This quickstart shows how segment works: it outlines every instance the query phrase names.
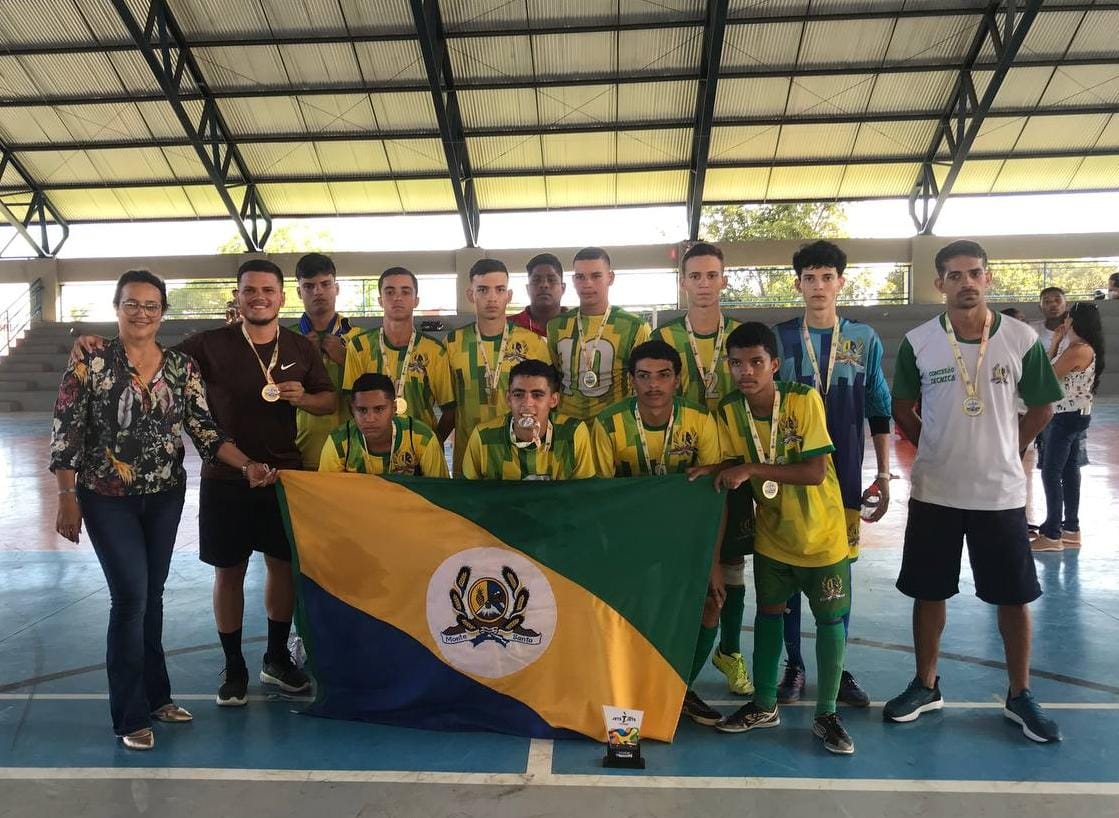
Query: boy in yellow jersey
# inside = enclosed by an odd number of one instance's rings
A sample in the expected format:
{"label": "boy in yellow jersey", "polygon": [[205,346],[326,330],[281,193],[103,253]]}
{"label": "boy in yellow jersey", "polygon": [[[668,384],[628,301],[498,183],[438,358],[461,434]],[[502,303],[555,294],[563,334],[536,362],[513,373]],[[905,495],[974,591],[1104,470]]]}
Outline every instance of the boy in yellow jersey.
{"label": "boy in yellow jersey", "polygon": [[506,265],[495,259],[481,259],[473,265],[469,273],[468,301],[474,305],[477,321],[465,327],[452,330],[445,339],[449,362],[455,404],[454,473],[460,476],[465,450],[471,434],[478,425],[504,416],[508,410],[507,395],[510,369],[521,361],[532,358],[547,362],[549,358],[546,342],[536,333],[513,324],[505,316],[512,295]]}
{"label": "boy in yellow jersey", "polygon": [[[718,429],[714,416],[701,407],[690,405],[676,395],[682,366],[680,355],[664,341],[654,340],[637,346],[631,354],[627,368],[637,395],[622,400],[599,415],[594,424],[595,450],[599,476],[606,478],[679,474],[692,467],[716,465],[721,462]],[[713,569],[682,713],[700,724],[715,725],[723,715],[710,707],[690,688],[711,651],[718,629],[722,593],[722,573],[717,563]]]}
{"label": "boy in yellow jersey", "polygon": [[505,415],[476,427],[470,437],[463,460],[463,475],[468,479],[513,480],[552,480],[592,478],[596,473],[591,437],[586,422],[554,412],[559,400],[559,375],[549,363],[529,358],[517,364],[510,372],[507,400],[511,410]]}
{"label": "boy in yellow jersey", "polygon": [[[701,242],[693,245],[685,252],[681,262],[681,284],[687,296],[687,314],[660,326],[653,335],[673,347],[681,356],[683,365],[680,381],[680,393],[691,403],[705,406],[715,414],[723,397],[736,390],[726,358],[726,338],[741,322],[723,313],[720,304],[721,293],[726,286],[723,251],[715,245]],[[725,550],[720,557],[725,582],[726,598],[721,611],[719,643],[712,657],[712,663],[726,677],[729,691],[737,695],[750,695],[754,690],[741,649],[741,632],[745,606],[745,559],[739,547]],[[734,496],[732,502],[734,507],[753,505],[746,487]]]}
{"label": "boy in yellow jersey", "polygon": [[336,312],[336,302],[339,291],[334,263],[329,257],[318,253],[309,253],[298,260],[295,270],[298,292],[306,310],[295,328],[314,345],[321,355],[324,366],[334,386],[338,402],[336,411],[328,415],[316,416],[302,410],[296,412],[297,431],[296,442],[303,459],[303,467],[308,470],[317,470],[322,446],[333,430],[351,418],[348,402],[341,393],[347,346],[354,338],[362,333],[362,328],[351,326],[347,319]]}
{"label": "boy in yellow jersey", "polygon": [[756,689],[753,700],[715,726],[724,733],[778,726],[777,683],[783,644],[783,617],[786,602],[793,593],[804,591],[817,622],[816,650],[818,670],[816,715],[812,729],[831,753],[852,754],[855,748],[835,709],[845,650],[843,619],[850,606],[848,548],[842,500],[831,454],[835,449],[828,434],[823,404],[818,391],[807,385],[773,380],[780,366],[775,335],[766,325],[749,321],[730,333],[727,353],[739,392],[726,396],[720,406],[721,449],[726,460],[720,466],[692,469],[692,475],[715,472],[715,487],[733,489],[749,479],[757,501],[754,577],[757,602],[753,659]]}
{"label": "boy in yellow jersey", "polygon": [[391,379],[381,373],[367,373],[357,378],[351,389],[353,419],[335,429],[322,447],[318,469],[323,472],[352,472],[377,475],[398,474],[445,478],[449,476],[442,446],[433,430],[421,421],[395,414],[395,391]]}
{"label": "boy in yellow jersey", "polygon": [[587,421],[631,393],[626,377],[626,365],[632,349],[652,337],[650,328],[639,316],[609,305],[608,292],[615,279],[609,255],[602,248],[588,247],[579,251],[574,258],[573,282],[580,301],[579,309],[561,314],[549,321],[547,333],[549,351],[553,363],[562,375],[562,394],[559,408],[564,414]]}
{"label": "boy in yellow jersey", "polygon": [[[455,419],[454,399],[445,347],[439,339],[414,329],[414,311],[419,302],[417,279],[413,273],[403,267],[394,267],[383,271],[378,283],[379,301],[384,311],[383,327],[365,332],[353,339],[348,346],[343,381],[343,390],[350,391],[355,380],[362,374],[376,372],[387,375],[394,383],[397,414],[412,417],[435,429],[440,441],[446,440],[454,427]],[[436,412],[437,405],[441,412],[437,425]]]}

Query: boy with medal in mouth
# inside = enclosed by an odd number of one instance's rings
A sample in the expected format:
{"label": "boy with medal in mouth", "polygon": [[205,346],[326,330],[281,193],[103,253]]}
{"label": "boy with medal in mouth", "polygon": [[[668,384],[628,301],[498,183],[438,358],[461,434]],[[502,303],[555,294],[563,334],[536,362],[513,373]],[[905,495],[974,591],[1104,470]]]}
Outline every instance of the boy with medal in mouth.
{"label": "boy with medal in mouth", "polygon": [[[366,373],[377,372],[387,375],[394,382],[396,414],[412,417],[435,429],[441,443],[449,436],[455,425],[455,407],[446,350],[440,339],[417,330],[414,325],[414,314],[419,302],[417,277],[410,271],[402,267],[390,267],[383,272],[378,281],[379,301],[384,313],[382,326],[365,332],[352,339],[348,346],[343,379],[343,389],[348,393],[357,378]],[[438,405],[440,412],[437,423],[435,412]]]}
{"label": "boy with medal in mouth", "polygon": [[[598,416],[593,424],[598,476],[605,478],[681,474],[695,466],[715,466],[721,462],[718,427],[715,417],[700,406],[693,406],[677,395],[682,366],[680,354],[664,341],[652,340],[635,347],[627,365],[637,396],[623,399]],[[720,610],[724,597],[723,573],[718,563],[718,538],[710,583],[682,714],[701,724],[715,725],[723,715],[710,707],[690,688],[710,653],[718,631]]]}
{"label": "boy with medal in mouth", "polygon": [[350,472],[376,475],[395,474],[449,478],[443,449],[434,431],[425,424],[410,417],[395,414],[395,391],[391,379],[381,373],[365,373],[355,381],[351,390],[352,419],[333,430],[321,450],[318,470],[324,472]]}
{"label": "boy with medal in mouth", "polygon": [[510,411],[503,416],[477,426],[471,434],[464,454],[462,475],[468,479],[511,480],[554,480],[591,478],[597,476],[590,433],[586,422],[555,412],[559,402],[560,376],[551,364],[535,359],[528,359],[515,365],[510,372],[507,399]]}
{"label": "boy with medal in mouth", "polygon": [[[681,263],[681,286],[687,297],[687,314],[662,325],[653,334],[679,352],[683,364],[679,393],[688,401],[716,413],[723,396],[736,390],[726,359],[726,337],[742,323],[721,311],[720,297],[727,284],[722,250],[716,245],[700,242],[692,245],[684,254]],[[725,599],[721,609],[719,642],[712,656],[712,664],[726,677],[729,692],[738,695],[750,695],[754,690],[741,649],[741,631],[745,607],[745,557],[741,541],[733,540],[734,546],[721,549],[720,558],[725,585]],[[737,507],[748,507],[752,515],[753,499],[747,484],[728,500],[729,522],[734,527]]]}
{"label": "boy with medal in mouth", "polygon": [[548,323],[548,344],[552,362],[562,375],[562,394],[559,408],[566,415],[588,421],[630,393],[626,377],[626,365],[632,349],[652,337],[650,328],[639,316],[609,305],[608,295],[615,278],[609,255],[602,248],[588,247],[579,251],[574,258],[573,282],[580,302],[579,309],[559,314]]}
{"label": "boy with medal in mouth", "polygon": [[783,641],[783,616],[789,596],[804,592],[816,620],[816,648],[818,669],[816,714],[812,730],[830,753],[853,754],[854,745],[835,709],[845,650],[843,619],[850,605],[850,576],[846,529],[840,491],[831,454],[835,451],[827,430],[823,401],[816,389],[802,384],[773,380],[780,366],[774,333],[762,323],[748,322],[734,330],[727,339],[727,356],[739,391],[726,396],[719,407],[720,445],[724,462],[719,466],[696,467],[688,473],[693,477],[713,472],[716,490],[733,489],[750,480],[757,500],[754,577],[757,604],[753,658],[755,689],[753,700],[715,725],[722,732],[739,732],[778,726],[777,684]]}
{"label": "boy with medal in mouth", "polygon": [[[839,316],[835,304],[843,287],[847,258],[841,247],[823,240],[803,245],[793,256],[795,283],[805,302],[805,314],[774,326],[781,365],[777,378],[813,386],[820,392],[824,402],[829,433],[837,448],[833,457],[843,500],[851,562],[858,560],[862,505],[875,506],[867,521],[876,522],[884,516],[889,505],[890,471],[889,445],[891,404],[889,388],[882,368],[883,346],[874,328]],[[784,631],[787,659],[784,676],[777,693],[780,704],[798,702],[805,687],[805,666],[801,651],[801,597],[799,593],[789,599]],[[843,672],[838,701],[854,707],[868,707],[871,699],[847,670]],[[865,432],[869,426],[878,467],[875,481],[864,490],[862,474]],[[844,617],[845,630],[849,631],[850,614]]]}
{"label": "boy with medal in mouth", "polygon": [[506,309],[512,297],[506,265],[499,260],[486,258],[476,262],[470,269],[467,299],[474,307],[477,319],[474,323],[450,331],[445,340],[454,393],[455,411],[455,427],[453,461],[455,476],[461,474],[463,457],[471,434],[478,425],[504,416],[508,410],[506,395],[512,366],[528,358],[550,361],[546,343],[542,337],[527,329],[513,324],[506,316]]}
{"label": "boy with medal in mouth", "polygon": [[[1044,349],[1032,328],[992,312],[984,299],[991,282],[986,252],[979,244],[961,239],[942,248],[935,257],[937,289],[945,296],[947,311],[908,332],[899,349],[893,384],[894,421],[918,449],[911,471],[911,496],[897,589],[914,600],[913,619],[916,673],[906,690],[886,703],[883,712],[886,721],[907,722],[944,706],[937,669],[940,640],[946,620],[946,601],[959,592],[960,563],[965,537],[977,598],[996,607],[1010,681],[1003,712],[1031,741],[1060,741],[1059,728],[1029,692],[1031,639],[1029,603],[1042,596],[1028,537],[1022,455],[1053,414],[1052,403],[1062,398],[1062,390]],[[914,413],[919,398],[922,415]],[[1019,416],[1019,401],[1027,410]]]}

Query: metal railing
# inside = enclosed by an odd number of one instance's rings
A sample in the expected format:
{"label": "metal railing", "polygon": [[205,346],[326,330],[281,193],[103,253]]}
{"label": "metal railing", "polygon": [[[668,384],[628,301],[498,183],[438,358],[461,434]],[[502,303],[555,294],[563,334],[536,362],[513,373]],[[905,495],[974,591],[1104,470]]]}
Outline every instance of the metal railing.
{"label": "metal railing", "polygon": [[42,316],[42,305],[43,285],[40,279],[36,279],[33,283],[0,313],[0,356],[8,355],[16,343],[29,328],[33,320],[40,320]]}
{"label": "metal railing", "polygon": [[[795,285],[795,273],[791,267],[779,266],[727,268],[728,286],[723,295],[722,304],[727,307],[740,308],[801,307],[804,302]],[[838,305],[904,304],[909,302],[910,264],[857,264],[848,266],[844,273],[845,285],[837,300]]]}
{"label": "metal railing", "polygon": [[1109,276],[1119,271],[1119,258],[1088,258],[1084,259],[1016,261],[991,260],[988,266],[992,279],[987,300],[1005,302],[1036,301],[1042,289],[1053,285],[1064,290],[1069,301],[1094,299],[1098,290],[1106,290]]}

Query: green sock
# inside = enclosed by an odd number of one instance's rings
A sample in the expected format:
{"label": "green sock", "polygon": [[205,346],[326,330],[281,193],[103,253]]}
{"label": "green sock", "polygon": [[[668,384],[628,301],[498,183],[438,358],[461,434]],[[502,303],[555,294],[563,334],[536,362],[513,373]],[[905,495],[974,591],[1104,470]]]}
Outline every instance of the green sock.
{"label": "green sock", "polygon": [[705,663],[710,653],[718,632],[718,627],[705,627],[701,625],[698,637],[690,675],[688,680],[689,688],[694,682]]}
{"label": "green sock", "polygon": [[755,690],[753,701],[760,709],[771,710],[777,705],[777,686],[779,671],[779,664],[783,648],[783,618],[781,614],[767,615],[759,612],[755,618],[754,644],[752,661],[754,674]]}
{"label": "green sock", "polygon": [[720,649],[723,654],[741,653],[740,638],[745,606],[745,586],[741,585],[725,585],[726,597],[720,613]]}
{"label": "green sock", "polygon": [[829,624],[816,624],[817,694],[816,715],[836,712],[837,695],[839,690],[844,661],[845,647],[845,629],[842,621]]}

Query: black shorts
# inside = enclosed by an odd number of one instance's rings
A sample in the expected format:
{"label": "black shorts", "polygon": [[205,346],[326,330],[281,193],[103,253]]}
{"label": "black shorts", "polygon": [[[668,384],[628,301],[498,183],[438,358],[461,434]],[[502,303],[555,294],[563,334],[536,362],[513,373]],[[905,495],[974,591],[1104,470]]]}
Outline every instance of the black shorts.
{"label": "black shorts", "polygon": [[1034,601],[1042,595],[1029,542],[1025,508],[994,511],[961,510],[910,499],[901,570],[895,586],[904,594],[915,599],[931,601],[946,600],[958,593],[963,543],[965,536],[978,599],[993,605],[1021,605]]}
{"label": "black shorts", "polygon": [[255,550],[286,561],[291,561],[291,551],[283,522],[275,486],[251,489],[245,482],[202,478],[200,484],[199,507],[199,542],[200,560],[215,567],[232,567],[245,562]]}

